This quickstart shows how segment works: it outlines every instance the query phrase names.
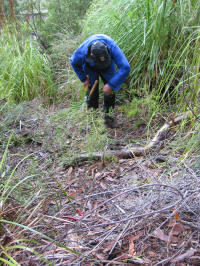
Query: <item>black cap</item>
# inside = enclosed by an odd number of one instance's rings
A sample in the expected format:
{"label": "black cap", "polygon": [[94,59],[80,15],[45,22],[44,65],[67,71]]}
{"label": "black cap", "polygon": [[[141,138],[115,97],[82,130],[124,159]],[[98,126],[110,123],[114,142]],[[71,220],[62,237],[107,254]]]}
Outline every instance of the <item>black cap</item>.
{"label": "black cap", "polygon": [[102,42],[98,41],[94,43],[91,46],[91,52],[94,56],[95,54],[95,57],[102,57],[108,54],[107,46]]}
{"label": "black cap", "polygon": [[95,63],[94,68],[101,70],[105,69],[109,67],[111,63],[111,57],[107,47],[106,44],[100,41],[95,41],[91,46],[90,53],[88,56],[90,60],[91,62],[91,60]]}

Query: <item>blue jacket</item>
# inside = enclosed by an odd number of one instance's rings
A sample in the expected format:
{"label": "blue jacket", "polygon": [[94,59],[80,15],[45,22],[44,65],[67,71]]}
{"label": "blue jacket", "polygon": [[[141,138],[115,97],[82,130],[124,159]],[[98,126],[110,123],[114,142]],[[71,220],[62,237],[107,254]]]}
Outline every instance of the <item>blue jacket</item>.
{"label": "blue jacket", "polygon": [[[86,56],[88,53],[88,48],[90,45],[98,40],[103,42],[107,45],[111,55],[112,63],[108,70],[104,73],[101,73],[102,75],[108,83],[108,84],[113,90],[118,91],[121,86],[124,82],[128,75],[130,71],[130,66],[125,56],[122,51],[118,46],[115,41],[108,36],[104,34],[96,34],[87,38],[74,52],[71,57],[70,62],[76,74],[81,81],[82,82],[86,81],[86,75],[89,73],[86,73],[85,69],[86,60]],[[117,69],[116,71],[116,67],[117,65]]]}

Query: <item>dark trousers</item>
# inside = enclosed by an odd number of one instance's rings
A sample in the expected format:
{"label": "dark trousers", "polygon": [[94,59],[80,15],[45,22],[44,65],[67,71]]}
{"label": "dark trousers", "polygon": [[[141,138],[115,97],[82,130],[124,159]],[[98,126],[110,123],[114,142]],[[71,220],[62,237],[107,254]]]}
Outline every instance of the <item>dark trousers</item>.
{"label": "dark trousers", "polygon": [[[113,92],[109,95],[104,94],[104,95],[103,112],[108,113],[110,108],[113,108],[114,110],[115,104],[115,93]],[[90,97],[87,103],[88,108],[92,108],[97,109],[99,106],[99,86],[98,84],[94,92]],[[108,83],[107,82],[101,75],[100,76],[102,79],[104,84]],[[90,87],[88,93],[89,93],[93,85],[90,80]]]}

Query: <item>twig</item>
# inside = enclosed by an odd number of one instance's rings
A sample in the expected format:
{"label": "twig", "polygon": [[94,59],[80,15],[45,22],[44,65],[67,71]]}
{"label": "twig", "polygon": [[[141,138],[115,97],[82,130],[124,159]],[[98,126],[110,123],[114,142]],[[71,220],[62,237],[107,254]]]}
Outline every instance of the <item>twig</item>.
{"label": "twig", "polygon": [[109,255],[112,254],[113,251],[121,237],[123,236],[129,226],[131,222],[130,219],[125,226],[122,232],[120,233],[112,247],[109,253]]}
{"label": "twig", "polygon": [[181,251],[185,248],[181,248],[183,249],[177,251],[174,255],[169,258],[164,259],[161,261],[155,264],[154,266],[161,266],[162,264],[162,266],[169,262],[170,261],[174,258],[179,254],[181,253]]}

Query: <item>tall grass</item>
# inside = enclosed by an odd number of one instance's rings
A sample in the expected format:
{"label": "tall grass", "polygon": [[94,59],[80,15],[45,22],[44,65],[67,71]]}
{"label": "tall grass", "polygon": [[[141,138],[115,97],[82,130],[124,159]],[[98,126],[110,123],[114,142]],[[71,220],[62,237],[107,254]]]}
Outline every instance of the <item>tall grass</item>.
{"label": "tall grass", "polygon": [[0,98],[4,98],[17,102],[23,101],[27,101],[31,100],[36,97],[44,97],[45,100],[53,99],[55,95],[55,91],[50,65],[47,58],[45,54],[42,54],[38,46],[31,37],[26,35],[22,36],[13,26],[13,28],[6,26],[1,30],[0,39]]}
{"label": "tall grass", "polygon": [[110,35],[119,45],[127,56],[131,66],[131,71],[129,77],[130,88],[138,89],[146,87],[150,89],[155,88],[158,98],[162,97],[163,93],[172,92],[179,83],[179,79],[183,76],[183,67],[186,57],[189,71],[194,70],[188,66],[194,61],[194,56],[198,53],[193,51],[195,40],[199,39],[199,19],[200,4],[198,0],[193,1],[189,0],[182,1],[180,0],[176,2],[164,0],[137,0],[133,1],[129,0],[112,0],[110,1],[103,0],[99,1],[94,1],[86,17],[83,29],[83,38],[96,33],[104,33]]}
{"label": "tall grass", "polygon": [[138,122],[144,120],[151,128],[151,122],[154,116],[168,116],[164,113],[176,112],[178,116],[180,112],[190,111],[192,115],[190,130],[186,121],[183,122],[182,131],[191,130],[193,134],[186,134],[184,141],[179,139],[177,146],[183,141],[185,146],[186,150],[194,151],[199,148],[198,142],[199,136],[198,132],[199,128],[199,122],[200,66],[200,2],[197,0],[179,0],[175,1],[165,0],[102,0],[100,1],[94,0],[87,13],[84,23],[82,40],[92,34],[99,33],[103,33],[109,35],[116,41],[127,57],[131,67],[131,71],[129,75],[128,82],[129,86],[128,90],[129,96],[132,102],[122,108],[128,115],[138,118]]}

